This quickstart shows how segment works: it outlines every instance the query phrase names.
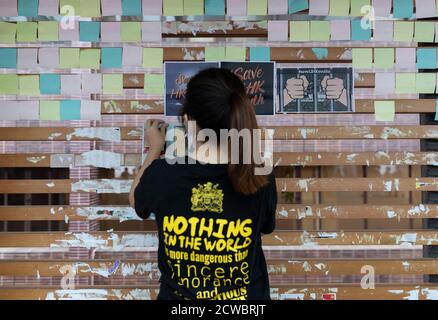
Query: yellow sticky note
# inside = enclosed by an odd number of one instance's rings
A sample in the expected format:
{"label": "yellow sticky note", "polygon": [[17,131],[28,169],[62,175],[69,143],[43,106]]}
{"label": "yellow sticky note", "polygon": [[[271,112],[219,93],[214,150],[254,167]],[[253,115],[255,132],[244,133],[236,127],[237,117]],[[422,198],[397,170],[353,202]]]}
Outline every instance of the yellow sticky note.
{"label": "yellow sticky note", "polygon": [[225,59],[225,47],[213,47],[207,46],[209,47],[205,47],[205,61],[208,62],[213,61],[211,62],[220,61],[224,61]]}
{"label": "yellow sticky note", "polygon": [[195,16],[204,15],[204,1],[202,0],[184,0],[183,5],[183,11],[185,16]]}
{"label": "yellow sticky note", "polygon": [[414,22],[408,21],[395,21],[394,24],[394,41],[411,42],[413,41],[414,27]]}
{"label": "yellow sticky note", "polygon": [[80,16],[87,17],[100,17],[101,15],[100,4],[100,0],[80,0]]}
{"label": "yellow sticky note", "polygon": [[245,61],[246,59],[246,47],[239,47],[229,46],[231,47],[226,47],[225,52],[225,61]]}
{"label": "yellow sticky note", "polygon": [[41,41],[58,41],[59,37],[59,25],[58,21],[39,21],[38,24],[38,40]]}
{"label": "yellow sticky note", "polygon": [[353,67],[356,68],[367,69],[372,68],[373,60],[373,53],[372,48],[353,48],[352,50],[353,62]]}
{"label": "yellow sticky note", "polygon": [[267,0],[248,0],[247,3],[247,15],[267,15],[267,4],[268,6]]}
{"label": "yellow sticky note", "polygon": [[0,43],[15,43],[17,27],[16,23],[12,23],[0,21]]}
{"label": "yellow sticky note", "polygon": [[416,76],[416,93],[426,94],[430,94],[435,93],[436,89],[436,80],[437,76],[436,73],[417,73]]}
{"label": "yellow sticky note", "polygon": [[121,22],[121,38],[122,42],[141,42],[141,23],[139,22]]}
{"label": "yellow sticky note", "polygon": [[18,94],[18,75],[16,74],[0,74],[0,94],[12,95],[17,94]]}
{"label": "yellow sticky note", "polygon": [[145,94],[156,95],[163,95],[164,93],[164,75],[162,74],[144,74],[144,92]]}
{"label": "yellow sticky note", "polygon": [[378,121],[394,121],[395,113],[395,102],[393,101],[376,101],[374,102],[375,114],[375,120]]}
{"label": "yellow sticky note", "polygon": [[162,68],[163,64],[163,48],[143,48],[143,67],[148,68]]}
{"label": "yellow sticky note", "polygon": [[394,48],[375,48],[374,51],[374,66],[375,68],[379,68],[388,69],[393,68],[394,64],[394,56],[395,56],[394,52]]}
{"label": "yellow sticky note", "polygon": [[310,25],[309,21],[290,21],[290,41],[309,41],[310,39]]}
{"label": "yellow sticky note", "polygon": [[[72,15],[79,16],[81,11],[80,7],[81,1],[79,0],[60,0],[59,3],[60,14],[63,15]],[[73,12],[72,13],[69,7],[73,7],[71,8],[75,11]]]}
{"label": "yellow sticky note", "polygon": [[330,1],[329,14],[329,15],[334,16],[349,16],[350,8],[350,0],[337,0],[333,1]]}
{"label": "yellow sticky note", "polygon": [[123,74],[104,74],[102,78],[103,94],[123,94]]}
{"label": "yellow sticky note", "polygon": [[416,74],[414,73],[396,73],[396,93],[413,93],[415,92],[416,84]]}
{"label": "yellow sticky note", "polygon": [[163,15],[166,16],[180,16],[184,15],[184,9],[183,0],[163,0]]}
{"label": "yellow sticky note", "polygon": [[80,66],[80,49],[78,48],[60,48],[59,51],[59,61],[60,59],[59,67],[62,68],[79,68]]}
{"label": "yellow sticky note", "polygon": [[100,49],[81,49],[80,52],[80,68],[100,69]]}
{"label": "yellow sticky note", "polygon": [[434,42],[435,34],[435,22],[417,21],[415,23],[415,32],[414,41],[417,42]]}
{"label": "yellow sticky note", "polygon": [[19,75],[18,80],[19,78],[19,94],[22,95],[37,96],[40,94],[39,83],[39,76],[37,75]]}
{"label": "yellow sticky note", "polygon": [[60,120],[60,103],[59,101],[55,101],[49,100],[51,101],[40,101],[39,106],[39,119],[42,120]]}
{"label": "yellow sticky note", "polygon": [[17,42],[36,42],[37,40],[37,26],[38,26],[36,22],[17,22]]}
{"label": "yellow sticky note", "polygon": [[[366,6],[370,6],[370,0],[351,0],[351,16],[362,16],[365,14],[361,12],[362,7]],[[334,0],[337,1],[339,0]]]}
{"label": "yellow sticky note", "polygon": [[330,41],[330,21],[311,21],[310,26],[310,40],[313,41]]}

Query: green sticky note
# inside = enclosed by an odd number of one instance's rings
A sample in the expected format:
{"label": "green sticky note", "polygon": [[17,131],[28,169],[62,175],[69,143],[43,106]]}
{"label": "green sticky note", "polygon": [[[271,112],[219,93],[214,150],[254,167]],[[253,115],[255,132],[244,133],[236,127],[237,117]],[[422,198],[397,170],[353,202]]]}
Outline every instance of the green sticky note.
{"label": "green sticky note", "polygon": [[310,26],[310,40],[313,41],[330,41],[330,21],[311,21]]}
{"label": "green sticky note", "polygon": [[[63,15],[72,15],[79,16],[81,11],[80,7],[81,1],[79,0],[60,0],[59,2],[60,14]],[[68,6],[70,6],[73,8],[74,12],[72,12],[69,10]]]}
{"label": "green sticky note", "polygon": [[334,1],[330,1],[329,14],[331,16],[349,16],[350,8],[350,0],[336,0]]}
{"label": "green sticky note", "polygon": [[139,22],[121,22],[121,38],[122,42],[141,42],[141,23]]}
{"label": "green sticky note", "polygon": [[163,65],[163,49],[161,48],[143,48],[143,61],[142,63],[144,68],[161,68]]}
{"label": "green sticky note", "polygon": [[247,3],[247,15],[267,15],[267,8],[268,4],[267,0],[248,0]]}
{"label": "green sticky note", "polygon": [[78,48],[60,48],[59,51],[59,57],[60,61],[59,66],[61,68],[79,68],[80,66],[80,49]]}
{"label": "green sticky note", "polygon": [[[365,14],[361,12],[362,7],[366,6],[370,6],[370,0],[351,0],[351,16],[362,16]],[[335,2],[339,1],[340,0],[335,0]],[[334,1],[329,1],[332,2]]]}
{"label": "green sticky note", "polygon": [[81,49],[80,52],[80,68],[100,69],[100,49]]}
{"label": "green sticky note", "polygon": [[15,43],[17,27],[16,23],[12,23],[0,21],[0,43]]}
{"label": "green sticky note", "polygon": [[435,22],[417,21],[415,23],[415,32],[414,41],[417,42],[434,42],[435,34]]}
{"label": "green sticky note", "polygon": [[100,17],[101,15],[100,4],[100,0],[80,0],[80,16],[87,17]]}
{"label": "green sticky note", "polygon": [[394,48],[375,48],[374,51],[374,66],[375,68],[379,68],[388,69],[393,68],[395,59]]}
{"label": "green sticky note", "polygon": [[231,47],[226,47],[225,52],[225,61],[245,61],[246,59],[246,47],[239,47],[229,46]]}
{"label": "green sticky note", "polygon": [[36,42],[37,40],[37,26],[38,26],[36,22],[17,22],[17,42]]}
{"label": "green sticky note", "polygon": [[417,73],[416,76],[416,93],[423,94],[431,94],[435,93],[436,87],[436,80],[437,76],[436,73]]}
{"label": "green sticky note", "polygon": [[102,82],[103,90],[103,94],[123,94],[123,74],[105,74],[104,73]]}
{"label": "green sticky note", "polygon": [[353,63],[353,67],[356,68],[367,69],[372,68],[373,60],[373,53],[372,48],[353,48],[352,51]]}
{"label": "green sticky note", "polygon": [[37,96],[40,94],[39,83],[39,75],[20,75],[18,76],[19,82],[19,94],[22,95]]}
{"label": "green sticky note", "polygon": [[204,5],[203,0],[184,0],[183,5],[183,11],[185,16],[197,16],[204,15]]}
{"label": "green sticky note", "polygon": [[0,74],[0,94],[4,94],[11,95],[18,94],[18,75],[16,74]]}
{"label": "green sticky note", "polygon": [[290,21],[290,41],[310,41],[310,25],[309,21]]}
{"label": "green sticky note", "polygon": [[396,73],[396,93],[413,93],[415,92],[416,84],[416,74],[414,73]]}
{"label": "green sticky note", "polygon": [[224,61],[225,59],[225,47],[212,47],[208,46],[210,47],[205,47],[205,61],[207,62],[214,61],[212,62],[219,61]]}
{"label": "green sticky note", "polygon": [[394,121],[395,113],[395,101],[376,101],[374,102],[375,114],[375,120],[378,121]]}
{"label": "green sticky note", "polygon": [[56,21],[39,21],[38,24],[38,40],[41,41],[58,41],[59,37],[59,33],[58,29],[60,24]]}
{"label": "green sticky note", "polygon": [[184,4],[183,6],[184,1],[182,0],[163,0],[163,15],[166,16],[183,16],[184,14]]}
{"label": "green sticky note", "polygon": [[145,94],[156,95],[163,95],[164,93],[164,75],[162,74],[144,74],[144,92]]}
{"label": "green sticky note", "polygon": [[40,101],[39,106],[39,119],[42,120],[59,120],[61,119],[60,114],[60,102],[58,101]]}
{"label": "green sticky note", "polygon": [[394,41],[408,42],[412,42],[413,40],[414,28],[414,23],[409,21],[395,21],[394,24]]}

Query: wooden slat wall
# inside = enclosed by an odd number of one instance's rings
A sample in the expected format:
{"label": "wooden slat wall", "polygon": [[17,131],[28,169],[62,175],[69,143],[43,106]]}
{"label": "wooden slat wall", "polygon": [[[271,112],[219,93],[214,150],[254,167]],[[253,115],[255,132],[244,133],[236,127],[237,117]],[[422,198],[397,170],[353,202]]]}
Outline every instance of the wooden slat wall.
{"label": "wooden slat wall", "polygon": [[[432,124],[420,124],[420,117],[431,117],[436,111],[435,95],[379,93],[375,74],[385,72],[421,72],[395,64],[390,70],[355,69],[355,112],[347,114],[319,114],[258,116],[260,127],[274,130],[274,159],[278,187],[277,228],[274,233],[263,237],[273,299],[438,299],[438,287],[423,276],[437,274],[437,261],[423,256],[423,246],[438,245],[438,232],[424,227],[424,219],[438,218],[438,205],[422,202],[422,193],[438,191],[438,178],[428,177],[422,167],[438,165],[438,153],[421,147],[423,141],[437,139],[438,129]],[[33,96],[0,94],[0,190],[2,202],[0,209],[0,299],[59,299],[64,298],[155,299],[158,292],[156,250],[157,240],[154,220],[140,221],[128,204],[126,193],[133,178],[132,168],[140,165],[141,124],[148,118],[163,118],[163,96],[144,95],[144,73],[162,73],[161,69],[125,66],[109,70],[23,67],[0,68],[0,74],[55,74],[112,73],[123,74],[123,95],[96,94],[76,96],[61,95]],[[71,41],[6,42],[5,22],[0,23],[0,48],[93,48],[134,46],[163,48],[163,61],[204,61],[206,46],[230,46],[247,47],[245,60],[250,61],[250,47],[269,46],[271,60],[280,64],[319,63],[352,64],[352,48],[399,48],[436,47],[435,43],[424,44],[411,41],[355,41],[303,42],[273,41],[268,31],[270,22],[300,20],[333,20],[334,17],[310,16],[308,9],[288,15],[286,0],[283,9],[275,11],[270,0],[265,14],[235,17],[231,16],[200,17],[163,15],[161,20],[154,17],[161,29],[161,37],[136,43]],[[66,99],[94,100],[100,102],[101,120],[54,121],[29,119],[14,120],[1,115],[8,101],[61,100]],[[394,122],[375,122],[374,102],[378,100],[394,100],[396,116]],[[85,152],[100,150],[120,154],[120,164],[108,166],[87,162]],[[376,289],[366,291],[360,287],[364,267],[374,267]],[[15,26],[19,12],[0,3],[1,19]],[[64,291],[61,285],[71,271],[78,284]],[[147,14],[149,8],[143,7],[143,16],[134,17],[134,21],[146,21],[157,14]],[[327,52],[321,60],[313,48],[326,48]],[[96,22],[111,21],[112,17],[91,17]],[[362,17],[347,16],[335,19],[354,21]],[[47,19],[41,15],[27,20],[38,21]],[[133,100],[145,108],[132,108]],[[384,17],[379,20],[397,21],[404,20]],[[57,170],[68,170],[68,175],[59,175]],[[51,278],[50,286],[41,281]],[[46,195],[46,203],[37,202]],[[438,23],[432,12],[431,22]],[[20,223],[24,227],[20,230],[15,226]]]}

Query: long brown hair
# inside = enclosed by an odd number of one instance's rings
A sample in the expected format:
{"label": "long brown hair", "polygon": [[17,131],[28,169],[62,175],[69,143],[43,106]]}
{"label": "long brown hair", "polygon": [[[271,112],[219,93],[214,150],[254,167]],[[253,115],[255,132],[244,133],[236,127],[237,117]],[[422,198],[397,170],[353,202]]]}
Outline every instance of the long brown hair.
{"label": "long brown hair", "polygon": [[[239,131],[243,129],[248,129],[252,132],[258,128],[255,112],[251,102],[246,93],[244,85],[237,75],[226,69],[215,68],[211,68],[202,71],[192,77],[187,85],[186,93],[182,111],[182,115],[187,115],[190,120],[195,120],[198,126],[202,129],[208,128],[214,130],[219,137],[220,129],[236,129]],[[248,165],[243,163],[243,143],[239,142],[239,160],[238,164],[228,163],[228,171],[229,177],[235,190],[244,194],[252,194],[258,191],[262,187],[266,185],[268,181],[266,175],[255,175],[256,164],[252,153],[251,157],[251,161]]]}

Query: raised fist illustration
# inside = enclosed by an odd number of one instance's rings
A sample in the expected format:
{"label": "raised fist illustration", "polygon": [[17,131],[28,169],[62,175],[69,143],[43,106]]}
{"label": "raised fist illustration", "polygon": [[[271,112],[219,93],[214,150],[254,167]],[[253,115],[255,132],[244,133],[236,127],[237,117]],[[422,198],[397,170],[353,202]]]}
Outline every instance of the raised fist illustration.
{"label": "raised fist illustration", "polygon": [[333,99],[338,101],[344,105],[347,105],[347,94],[346,89],[345,89],[343,80],[339,78],[330,78],[329,76],[325,76],[321,82],[321,86],[325,93],[327,99]]}
{"label": "raised fist illustration", "polygon": [[307,89],[309,85],[309,81],[307,80],[306,76],[302,75],[298,78],[294,78],[288,79],[286,83],[286,87],[283,91],[284,101],[284,105],[286,105],[292,101],[294,99],[303,99],[306,94]]}

